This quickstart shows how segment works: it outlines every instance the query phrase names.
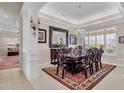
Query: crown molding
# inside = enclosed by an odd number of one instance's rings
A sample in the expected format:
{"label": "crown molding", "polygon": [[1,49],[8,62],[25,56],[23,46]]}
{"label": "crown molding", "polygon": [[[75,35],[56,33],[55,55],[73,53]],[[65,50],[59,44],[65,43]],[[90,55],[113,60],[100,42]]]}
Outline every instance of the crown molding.
{"label": "crown molding", "polygon": [[117,13],[117,14],[110,15],[99,19],[94,20],[81,24],[78,25],[78,28],[82,27],[80,28],[90,26],[93,25],[97,24],[95,25],[99,24],[110,21],[116,19],[121,18],[123,17],[119,14],[121,13]]}
{"label": "crown molding", "polygon": [[[104,22],[98,24],[94,24],[86,26],[87,27],[82,27],[82,29],[85,29],[87,31],[91,31],[104,28],[112,26],[115,26],[119,24],[124,23],[124,18],[120,18],[116,19]],[[81,27],[80,26],[80,28],[81,28]]]}
{"label": "crown molding", "polygon": [[39,18],[40,18],[42,23],[51,25],[58,24],[62,25],[68,28],[76,28],[78,26],[76,25],[71,23],[57,18],[43,13],[39,13]]}

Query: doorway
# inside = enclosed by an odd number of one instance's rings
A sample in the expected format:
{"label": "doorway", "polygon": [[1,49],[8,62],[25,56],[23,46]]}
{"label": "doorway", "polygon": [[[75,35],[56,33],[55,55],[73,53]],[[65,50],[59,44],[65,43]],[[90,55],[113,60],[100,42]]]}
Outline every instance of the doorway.
{"label": "doorway", "polygon": [[[20,39],[19,24],[17,19],[17,15],[16,15],[13,13],[11,13],[11,8],[10,11],[7,7],[7,9],[0,7],[0,70],[11,69],[11,68],[15,68],[20,66],[19,57],[20,52],[19,54],[20,41],[19,43]],[[4,6],[4,4],[6,5],[7,3],[3,3]],[[11,5],[10,3],[9,5]]]}

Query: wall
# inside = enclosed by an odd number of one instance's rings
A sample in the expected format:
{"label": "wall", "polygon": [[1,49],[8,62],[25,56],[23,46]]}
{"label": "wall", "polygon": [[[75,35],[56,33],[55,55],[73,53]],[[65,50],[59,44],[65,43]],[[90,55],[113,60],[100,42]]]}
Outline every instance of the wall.
{"label": "wall", "polygon": [[[73,30],[70,26],[68,27],[69,26],[65,23],[66,24],[61,24],[61,22],[57,23],[58,22],[55,22],[52,24],[48,22],[47,23],[45,19],[41,19],[40,18],[41,22],[40,28],[45,29],[46,29],[47,33],[47,42],[45,43],[39,43],[39,60],[40,58],[39,64],[44,65],[46,65],[50,63],[50,55],[49,40],[49,27],[50,25],[53,26],[65,29],[69,30],[69,34],[73,34],[78,35],[73,31]],[[78,41],[76,45],[69,44],[69,47],[74,47],[81,44],[80,43],[79,40],[80,42],[80,38],[77,36],[77,41]]]}
{"label": "wall", "polygon": [[39,76],[40,75],[38,70],[39,64],[38,65],[39,60],[38,55],[38,42],[37,27],[36,29],[35,33],[36,31],[35,37],[33,34],[34,30],[32,28],[30,24],[30,17],[33,17],[33,21],[36,23],[37,23],[38,13],[41,8],[45,3],[40,2],[42,3],[37,2],[39,3],[33,3],[25,2],[23,5],[20,15],[22,18],[22,25],[24,26],[20,26],[24,28],[19,30],[22,30],[21,33],[22,36],[21,37],[22,40],[21,45],[22,49],[21,47],[21,58],[22,58],[21,62],[22,60],[21,65],[22,67],[21,68],[27,78],[30,80]]}
{"label": "wall", "polygon": [[119,44],[119,36],[124,36],[124,23],[121,23],[117,25],[117,35],[116,40],[117,38],[116,46],[117,44],[116,50],[117,48],[117,54],[114,56],[103,56],[102,60],[103,62],[117,65],[121,65],[122,66],[123,65],[124,67],[124,44]]}

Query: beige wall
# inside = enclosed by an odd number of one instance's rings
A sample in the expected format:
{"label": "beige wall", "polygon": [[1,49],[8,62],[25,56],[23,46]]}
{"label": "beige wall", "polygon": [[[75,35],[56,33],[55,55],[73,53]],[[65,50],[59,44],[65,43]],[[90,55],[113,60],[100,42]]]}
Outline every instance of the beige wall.
{"label": "beige wall", "polygon": [[102,57],[102,61],[105,62],[117,65],[124,65],[124,44],[119,44],[119,36],[124,36],[124,23],[120,23],[122,24],[118,24],[117,27],[117,38],[116,36],[117,40],[117,43],[116,41],[117,48],[116,46],[117,54],[116,52],[115,56],[104,56]]}
{"label": "beige wall", "polygon": [[[124,34],[124,23],[120,23],[122,24],[118,24],[117,27],[117,37],[115,38],[117,38],[116,47],[117,45],[116,50],[117,50],[115,56],[113,56],[103,55],[102,60],[102,62],[107,63],[118,65],[124,65],[124,44],[119,44],[118,39],[120,38],[118,38],[119,36],[123,36]],[[48,30],[47,31],[47,43],[39,43],[39,57],[40,59],[39,64],[46,64],[50,63],[50,56],[49,41],[49,25],[47,24],[41,24],[41,28],[44,29]],[[64,29],[68,29],[69,30],[69,34],[76,34],[78,38],[77,39],[78,43],[77,41],[77,45],[70,45],[69,43],[69,47],[74,47],[78,45],[81,45],[82,42],[79,36],[75,33],[71,29],[66,27],[66,26],[59,24],[54,25],[52,26],[59,27]]]}
{"label": "beige wall", "polygon": [[[49,41],[49,25],[48,24],[44,24],[42,22],[40,28],[48,30],[47,31],[47,42],[45,43],[39,43],[39,57],[40,59],[39,64],[46,64],[50,63],[50,54]],[[55,25],[51,25],[53,26],[65,29],[69,30],[69,35],[70,34],[77,34],[73,32],[75,31],[70,30],[70,28],[69,28],[65,25],[59,24],[53,24]],[[80,39],[79,41],[80,38],[77,38],[78,43],[75,45],[73,45],[69,44],[69,47],[74,47],[80,44],[79,43]]]}
{"label": "beige wall", "polygon": [[[118,24],[117,26],[117,38],[116,36],[117,40],[116,44],[117,48],[116,46],[116,52],[115,56],[113,56],[103,55],[102,60],[102,62],[113,64],[118,65],[124,65],[124,44],[119,44],[118,39],[120,38],[118,38],[119,36],[123,36],[124,34],[124,23],[120,23],[122,24]],[[46,29],[47,31],[47,43],[39,43],[39,57],[40,59],[39,64],[46,64],[50,63],[50,56],[49,41],[49,25],[47,24],[41,24],[41,26],[39,26],[43,29]],[[77,34],[73,32],[75,31],[73,31],[69,28],[65,26],[67,25],[55,24],[55,22],[53,26],[65,29],[68,29],[69,30],[69,34]],[[78,35],[77,41],[78,41],[76,46],[79,45],[81,45],[82,42],[79,36]],[[69,43],[69,47],[75,47],[75,45],[70,45]]]}

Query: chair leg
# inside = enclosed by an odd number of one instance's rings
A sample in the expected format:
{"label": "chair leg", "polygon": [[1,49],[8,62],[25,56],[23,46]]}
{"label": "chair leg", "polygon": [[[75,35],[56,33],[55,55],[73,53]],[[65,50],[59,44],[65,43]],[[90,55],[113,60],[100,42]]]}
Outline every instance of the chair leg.
{"label": "chair leg", "polygon": [[92,75],[92,67],[90,65],[89,69],[90,71],[90,75]]}
{"label": "chair leg", "polygon": [[91,64],[90,69],[91,76],[93,74],[94,74],[93,64]]}
{"label": "chair leg", "polygon": [[63,67],[62,74],[62,79],[64,79],[64,77],[65,67]]}
{"label": "chair leg", "polygon": [[98,72],[100,70],[98,62],[97,61]]}
{"label": "chair leg", "polygon": [[102,69],[102,65],[101,60],[100,58],[98,61],[99,70]]}
{"label": "chair leg", "polygon": [[87,79],[87,71],[88,70],[84,69],[85,76]]}
{"label": "chair leg", "polygon": [[97,62],[95,62],[95,67],[96,73],[99,69],[99,67]]}
{"label": "chair leg", "polygon": [[100,65],[101,70],[102,69],[102,65],[101,61],[99,61]]}
{"label": "chair leg", "polygon": [[59,63],[57,66],[57,73],[55,74],[58,74],[59,68]]}

